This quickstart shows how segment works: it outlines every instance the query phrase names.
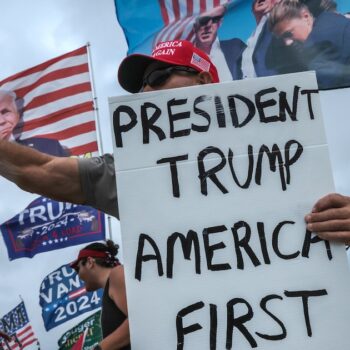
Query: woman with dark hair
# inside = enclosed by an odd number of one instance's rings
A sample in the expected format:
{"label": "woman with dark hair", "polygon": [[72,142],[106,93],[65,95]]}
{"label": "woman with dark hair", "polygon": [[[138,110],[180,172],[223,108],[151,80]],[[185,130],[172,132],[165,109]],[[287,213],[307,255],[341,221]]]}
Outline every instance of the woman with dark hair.
{"label": "woman with dark hair", "polygon": [[300,2],[306,5],[314,17],[316,17],[322,13],[323,11],[327,11],[334,12],[337,10],[337,3],[333,0],[300,0]]}
{"label": "woman with dark hair", "polygon": [[312,70],[316,71],[319,88],[324,89],[346,87],[350,86],[350,21],[340,14],[331,11],[332,7],[329,1],[322,4],[323,8],[329,10],[323,10],[316,18],[311,12],[307,5],[298,0],[283,0],[273,8],[270,14],[269,21],[270,30],[283,41],[285,45],[294,48],[298,53],[298,57],[307,70]]}
{"label": "woman with dark hair", "polygon": [[102,305],[101,324],[103,336],[103,340],[93,350],[110,350],[115,349],[130,350],[130,340],[128,319],[125,284],[124,275],[124,270],[117,257],[119,245],[115,245],[113,241],[109,240],[105,243],[93,243],[88,245],[80,251],[77,259],[69,265],[77,271],[79,276],[85,283],[85,287],[87,291],[94,291],[104,287]]}

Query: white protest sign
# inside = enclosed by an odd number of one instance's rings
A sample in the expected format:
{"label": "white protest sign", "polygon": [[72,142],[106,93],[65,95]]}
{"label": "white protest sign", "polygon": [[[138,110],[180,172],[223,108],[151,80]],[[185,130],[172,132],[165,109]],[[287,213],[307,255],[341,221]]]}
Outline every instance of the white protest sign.
{"label": "white protest sign", "polygon": [[316,81],[312,72],[139,94],[109,99],[113,123],[119,206],[126,276],[128,307],[132,350],[151,349],[155,350],[174,349],[264,349],[343,350],[349,348],[348,328],[350,324],[350,284],[344,246],[322,241],[306,230],[304,217],[321,196],[334,191]]}

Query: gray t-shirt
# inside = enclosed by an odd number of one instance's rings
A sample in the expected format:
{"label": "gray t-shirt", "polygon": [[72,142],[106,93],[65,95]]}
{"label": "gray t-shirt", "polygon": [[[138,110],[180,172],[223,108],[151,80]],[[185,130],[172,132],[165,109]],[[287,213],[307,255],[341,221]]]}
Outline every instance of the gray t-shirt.
{"label": "gray t-shirt", "polygon": [[119,215],[117,197],[116,181],[115,176],[114,159],[111,154],[106,154],[99,157],[85,158],[79,159],[78,163],[79,165],[80,178],[82,189],[86,199],[86,204],[102,211],[119,219]]}

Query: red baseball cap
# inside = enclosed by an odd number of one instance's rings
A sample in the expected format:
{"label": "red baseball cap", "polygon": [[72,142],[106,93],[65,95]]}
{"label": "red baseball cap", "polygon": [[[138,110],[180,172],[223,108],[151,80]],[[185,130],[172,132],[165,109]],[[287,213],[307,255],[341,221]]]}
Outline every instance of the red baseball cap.
{"label": "red baseball cap", "polygon": [[78,258],[69,264],[70,266],[71,267],[76,270],[80,260],[81,260],[84,258],[90,257],[97,258],[106,258],[110,257],[110,254],[108,252],[102,251],[98,251],[90,249],[81,249],[79,253]]}
{"label": "red baseball cap", "polygon": [[133,54],[126,57],[119,66],[118,75],[118,80],[121,86],[127,91],[133,93],[139,92],[142,87],[144,73],[149,65],[154,62],[163,62],[175,65],[190,67],[200,72],[204,71],[209,72],[214,83],[218,83],[219,79],[217,69],[210,59],[208,55],[201,50],[193,46],[191,42],[184,40],[175,40],[158,43],[151,55]]}

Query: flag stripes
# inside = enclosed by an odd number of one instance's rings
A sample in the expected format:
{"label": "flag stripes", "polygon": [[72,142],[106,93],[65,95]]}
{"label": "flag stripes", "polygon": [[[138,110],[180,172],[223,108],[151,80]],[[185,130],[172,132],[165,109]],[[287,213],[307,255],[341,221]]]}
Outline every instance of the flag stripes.
{"label": "flag stripes", "polygon": [[14,350],[19,349],[21,350],[36,342],[35,346],[30,347],[30,349],[39,349],[39,343],[30,324],[24,302],[22,302],[0,319],[0,329],[3,329],[7,334],[11,335],[11,341],[3,340],[0,344],[6,349],[10,349]]}
{"label": "flag stripes", "polygon": [[185,0],[187,1],[179,0],[159,0],[159,5],[164,23],[164,27],[156,36],[153,43],[153,47],[158,43],[163,41],[185,39],[191,41],[193,41],[194,36],[193,25],[195,18],[200,14],[215,7],[228,2],[227,0]]}
{"label": "flag stripes", "polygon": [[[72,96],[68,96],[63,98],[59,100],[53,101],[53,103],[48,103],[44,105],[39,108],[34,108],[26,112],[26,120],[34,120],[39,117],[40,118],[46,117],[52,113],[58,113],[63,110],[70,110],[72,111],[79,107],[82,102],[86,102],[90,103],[90,108],[94,108],[93,107],[92,101],[87,99],[91,96],[90,92],[86,92],[78,94]],[[76,121],[79,122],[79,120]]]}
{"label": "flag stripes", "polygon": [[[75,78],[77,74],[84,73],[89,73],[88,64],[82,64],[77,66],[59,69],[55,71],[49,73],[33,82],[32,84],[22,88],[17,88],[17,93],[22,96],[26,95],[37,87],[41,86],[43,91],[48,88],[43,84],[59,79],[66,78],[66,83],[70,79],[65,77],[70,77]],[[89,78],[88,74],[85,79]],[[34,94],[38,92],[39,91],[34,91]],[[27,99],[31,96],[26,96]],[[82,78],[84,77],[80,77],[80,79]]]}
{"label": "flag stripes", "polygon": [[84,294],[85,292],[86,294],[86,290],[84,286],[83,288],[81,288],[75,291],[70,293],[69,295],[69,299],[73,299],[79,296]]}
{"label": "flag stripes", "polygon": [[87,154],[89,153],[91,149],[97,149],[98,147],[98,145],[96,141],[95,142],[87,143],[82,146],[79,146],[71,147],[71,149],[70,149],[72,154]]}
{"label": "flag stripes", "polygon": [[65,147],[69,149],[72,155],[78,155],[78,151],[97,152],[97,141],[93,99],[88,65],[87,46],[78,49],[40,64],[0,81],[0,88],[14,91],[18,98],[22,98],[23,106],[22,113],[23,121],[14,131],[15,138],[21,140],[36,137],[44,137],[50,139],[56,139]]}
{"label": "flag stripes", "polygon": [[83,47],[54,58],[44,62],[36,66],[15,74],[3,80],[2,85],[10,81],[17,80],[20,78],[26,78],[32,74],[37,73],[40,75],[42,71],[50,72],[51,71],[57,70],[58,67],[62,66],[64,67],[68,65],[67,62],[72,62],[71,66],[76,65],[76,62],[86,62],[86,60],[83,56],[87,54],[87,49],[85,45]]}
{"label": "flag stripes", "polygon": [[[83,127],[89,124],[89,128],[85,132],[91,131],[95,131],[95,124],[90,121],[90,117],[89,113],[83,113],[79,116],[81,124],[77,125],[70,120],[60,120],[55,123],[50,123],[49,125],[40,127],[41,134],[35,134],[39,137],[54,138],[55,140],[56,136],[54,135],[60,135],[60,138],[65,139],[78,135],[79,130],[77,128],[75,133],[72,135],[72,128],[77,127],[75,128]],[[22,132],[22,135],[26,138],[30,138],[30,133]],[[63,132],[62,129],[64,126],[65,130]],[[67,135],[64,134],[67,133]]]}
{"label": "flag stripes", "polygon": [[16,333],[16,338],[17,336],[18,341],[11,341],[9,344],[10,348],[15,350],[16,349],[23,349],[28,346],[37,341],[31,326],[29,326]]}
{"label": "flag stripes", "polygon": [[[29,100],[30,102],[35,96],[39,96],[45,93],[55,92],[57,90],[56,83],[54,84],[50,81],[44,82],[40,85],[36,86],[29,90],[25,88],[16,90],[19,96],[24,96],[24,103],[27,104]],[[89,75],[88,71],[83,73],[74,75],[69,77],[61,77],[59,81],[60,88],[64,88],[68,87],[73,86],[82,82],[83,81],[89,81]]]}
{"label": "flag stripes", "polygon": [[55,129],[55,124],[72,116],[80,114],[79,119],[83,122],[90,119],[90,113],[84,113],[92,110],[92,106],[91,102],[86,102],[81,104],[77,104],[74,109],[70,108],[64,108],[52,113],[45,116],[30,120],[29,119],[22,128],[22,133],[35,129],[41,126],[43,129],[47,126],[51,124],[51,128]]}

